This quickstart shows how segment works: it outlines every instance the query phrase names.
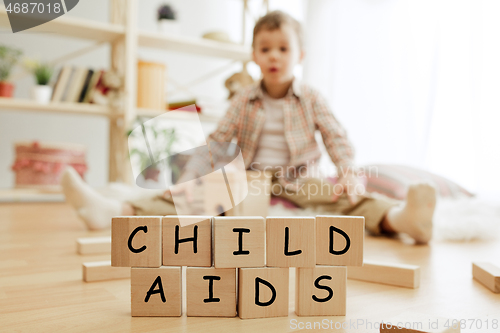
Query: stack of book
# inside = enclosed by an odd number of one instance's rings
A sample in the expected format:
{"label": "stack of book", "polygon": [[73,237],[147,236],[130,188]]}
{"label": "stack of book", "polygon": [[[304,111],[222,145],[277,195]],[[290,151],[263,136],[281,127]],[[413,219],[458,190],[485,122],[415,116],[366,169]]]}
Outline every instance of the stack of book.
{"label": "stack of book", "polygon": [[104,71],[95,70],[70,66],[64,66],[60,71],[55,83],[51,100],[53,102],[85,103],[93,103],[93,96],[95,91],[103,88],[102,78]]}

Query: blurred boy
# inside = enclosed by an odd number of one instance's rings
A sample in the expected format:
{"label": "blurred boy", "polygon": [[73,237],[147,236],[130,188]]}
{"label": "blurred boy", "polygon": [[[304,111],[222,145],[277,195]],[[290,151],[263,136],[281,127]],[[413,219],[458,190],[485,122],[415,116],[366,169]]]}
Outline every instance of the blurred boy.
{"label": "blurred boy", "polygon": [[[364,193],[358,193],[361,186],[354,167],[354,153],[345,131],[333,115],[326,102],[318,92],[294,79],[293,68],[304,59],[303,40],[300,24],[290,16],[280,11],[274,11],[259,19],[255,26],[253,34],[253,60],[261,68],[262,78],[258,84],[245,89],[235,96],[227,112],[207,141],[229,142],[236,136],[247,169],[273,170],[273,195],[287,199],[302,208],[312,207],[328,214],[364,216],[367,229],[373,234],[406,232],[419,243],[426,243],[432,238],[432,218],[436,201],[435,190],[427,184],[415,185],[409,188],[406,202],[402,203],[382,197],[374,197]],[[91,228],[109,227],[112,215],[175,215],[176,211],[169,190],[164,195],[125,203],[101,198],[90,190],[74,173],[68,170],[62,182],[68,199]],[[336,185],[312,176],[311,165],[318,161],[321,154],[314,135],[316,130],[320,131],[327,151],[338,170],[339,180]],[[190,160],[186,172],[191,180],[201,174],[195,167],[200,164]],[[175,192],[184,192],[190,201],[193,189],[188,185],[178,184]],[[100,206],[90,210],[92,204]],[[275,191],[277,185],[282,191]],[[311,188],[319,189],[312,193]]]}

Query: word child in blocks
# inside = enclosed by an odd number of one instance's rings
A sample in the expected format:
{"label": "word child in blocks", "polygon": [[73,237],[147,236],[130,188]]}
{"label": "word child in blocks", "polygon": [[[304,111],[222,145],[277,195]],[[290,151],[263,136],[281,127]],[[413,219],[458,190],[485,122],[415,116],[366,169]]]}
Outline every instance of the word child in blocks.
{"label": "word child in blocks", "polygon": [[144,217],[132,216],[130,217],[116,217],[112,219],[112,235],[111,250],[112,248],[111,266],[118,267],[160,267],[162,263],[161,256],[162,243],[161,236],[161,216],[152,216]]}
{"label": "word child in blocks", "polygon": [[265,220],[261,217],[214,217],[214,267],[219,268],[259,267],[265,267],[266,234],[265,225]]}
{"label": "word child in blocks", "polygon": [[[212,217],[208,216],[165,216],[162,220],[163,259],[163,266],[185,266],[208,267],[212,266]],[[181,227],[180,219],[186,225]],[[193,223],[189,220],[200,222]]]}
{"label": "word child in blocks", "polygon": [[352,216],[316,216],[316,264],[321,265],[344,266],[363,266],[364,224],[364,217]]}
{"label": "word child in blocks", "polygon": [[312,268],[297,268],[296,273],[296,278],[295,311],[298,316],[344,316],[346,313],[346,288],[347,272],[346,267],[332,266],[319,266]]}
{"label": "word child in blocks", "polygon": [[266,238],[267,266],[272,267],[314,267],[316,263],[315,226],[315,217],[267,217],[266,222]]}
{"label": "word child in blocks", "polygon": [[267,268],[240,268],[238,274],[238,316],[243,319],[288,316],[289,302],[289,268]]}
{"label": "word child in blocks", "polygon": [[181,267],[162,267],[158,268],[131,268],[131,316],[181,316],[182,309],[181,282],[182,284]]}
{"label": "word child in blocks", "polygon": [[236,268],[186,267],[186,274],[187,310],[187,316],[229,317],[236,317]]}

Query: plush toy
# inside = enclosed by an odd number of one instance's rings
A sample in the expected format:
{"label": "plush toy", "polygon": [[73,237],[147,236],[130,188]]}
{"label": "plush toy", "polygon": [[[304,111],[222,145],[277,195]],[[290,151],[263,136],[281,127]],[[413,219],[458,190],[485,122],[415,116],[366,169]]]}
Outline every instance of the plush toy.
{"label": "plush toy", "polygon": [[247,71],[246,66],[246,62],[243,66],[243,70],[230,76],[225,82],[225,87],[229,90],[229,94],[228,99],[230,99],[241,89],[245,87],[254,83],[254,81]]}
{"label": "plush toy", "polygon": [[108,71],[104,72],[97,84],[96,89],[93,95],[93,102],[97,104],[104,105],[108,105],[115,108],[123,108],[123,92],[121,88],[123,83],[122,78],[119,73],[113,70]]}

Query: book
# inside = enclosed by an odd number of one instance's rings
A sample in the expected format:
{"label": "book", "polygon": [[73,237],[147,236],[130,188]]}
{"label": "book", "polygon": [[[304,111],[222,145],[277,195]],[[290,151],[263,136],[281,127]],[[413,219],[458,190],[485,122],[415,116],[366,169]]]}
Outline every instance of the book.
{"label": "book", "polygon": [[94,71],[92,69],[88,69],[87,72],[83,85],[78,98],[77,102],[82,103],[89,87],[90,81],[93,75]]}
{"label": "book", "polygon": [[63,67],[60,72],[58,78],[54,87],[54,89],[51,100],[53,102],[60,102],[61,100],[71,74],[72,70],[71,66],[63,66]]}
{"label": "book", "polygon": [[65,85],[64,84],[63,92],[59,101],[60,102],[62,102],[67,101],[67,100],[70,90],[72,83],[73,82],[76,75],[77,68],[72,67],[68,78]]}
{"label": "book", "polygon": [[92,97],[95,90],[97,84],[104,71],[100,70],[100,71],[95,70],[93,74],[90,81],[86,91],[86,93],[82,102],[85,103],[89,103],[92,101]]}
{"label": "book", "polygon": [[77,103],[87,74],[88,69],[84,68],[78,68],[75,70],[75,74],[70,81],[69,86],[69,90],[67,95],[64,101],[72,103]]}

